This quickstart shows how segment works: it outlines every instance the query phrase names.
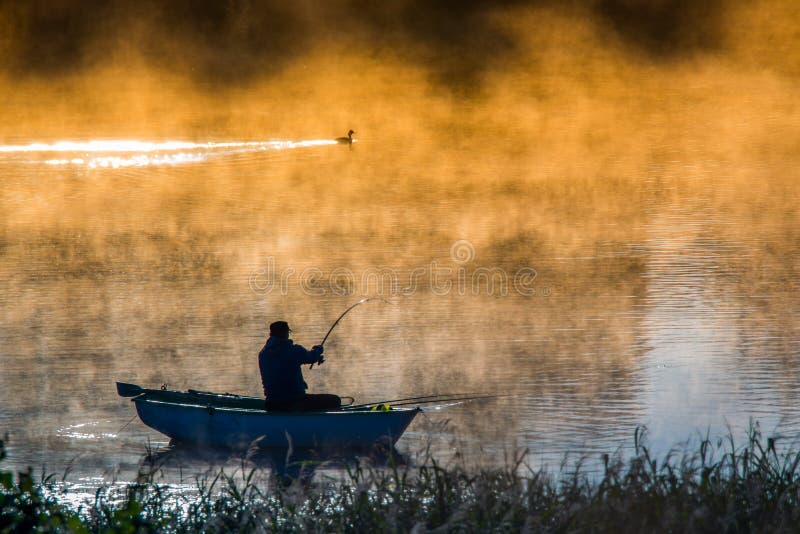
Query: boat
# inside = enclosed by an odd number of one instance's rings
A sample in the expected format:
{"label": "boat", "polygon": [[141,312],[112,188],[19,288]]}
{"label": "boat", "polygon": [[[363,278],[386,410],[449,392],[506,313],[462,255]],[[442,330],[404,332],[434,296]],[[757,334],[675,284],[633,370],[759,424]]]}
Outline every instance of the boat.
{"label": "boat", "polygon": [[200,446],[235,448],[248,448],[254,445],[263,448],[368,448],[377,443],[394,445],[421,409],[417,408],[394,408],[384,405],[380,409],[362,408],[320,412],[287,412],[265,411],[263,398],[189,390],[185,392],[163,389],[147,389],[134,384],[117,382],[117,393],[123,397],[131,397],[142,422],[178,443]]}

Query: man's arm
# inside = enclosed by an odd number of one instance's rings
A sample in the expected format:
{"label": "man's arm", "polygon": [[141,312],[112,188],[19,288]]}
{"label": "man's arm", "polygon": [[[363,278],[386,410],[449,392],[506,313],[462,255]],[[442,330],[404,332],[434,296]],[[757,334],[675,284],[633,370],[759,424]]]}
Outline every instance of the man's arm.
{"label": "man's arm", "polygon": [[323,360],[322,356],[323,348],[322,346],[315,346],[310,351],[299,345],[294,345],[294,354],[300,364],[308,364],[321,363]]}

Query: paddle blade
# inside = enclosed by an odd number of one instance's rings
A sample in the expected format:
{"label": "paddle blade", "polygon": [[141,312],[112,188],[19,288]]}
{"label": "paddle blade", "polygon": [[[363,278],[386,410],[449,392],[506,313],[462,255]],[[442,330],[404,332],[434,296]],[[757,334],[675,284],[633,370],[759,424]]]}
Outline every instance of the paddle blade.
{"label": "paddle blade", "polygon": [[143,388],[137,385],[128,383],[116,382],[117,391],[119,396],[126,397],[133,397],[138,395],[144,392]]}

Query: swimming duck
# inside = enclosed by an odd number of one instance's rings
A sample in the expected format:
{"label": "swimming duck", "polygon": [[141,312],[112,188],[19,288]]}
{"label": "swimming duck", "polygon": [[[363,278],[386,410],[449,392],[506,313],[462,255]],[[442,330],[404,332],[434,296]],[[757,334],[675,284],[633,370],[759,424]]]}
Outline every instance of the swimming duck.
{"label": "swimming duck", "polygon": [[347,137],[340,137],[335,139],[336,142],[340,144],[345,144],[352,145],[353,141],[352,137],[355,132],[351,129],[348,133]]}

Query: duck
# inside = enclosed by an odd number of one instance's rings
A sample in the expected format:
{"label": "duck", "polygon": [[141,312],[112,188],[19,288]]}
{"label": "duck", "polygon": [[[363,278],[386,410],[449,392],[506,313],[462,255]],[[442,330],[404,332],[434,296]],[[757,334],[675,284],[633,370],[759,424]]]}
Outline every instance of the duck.
{"label": "duck", "polygon": [[335,139],[336,143],[343,144],[352,145],[353,141],[352,135],[355,133],[352,129],[348,131],[347,137],[340,137]]}

